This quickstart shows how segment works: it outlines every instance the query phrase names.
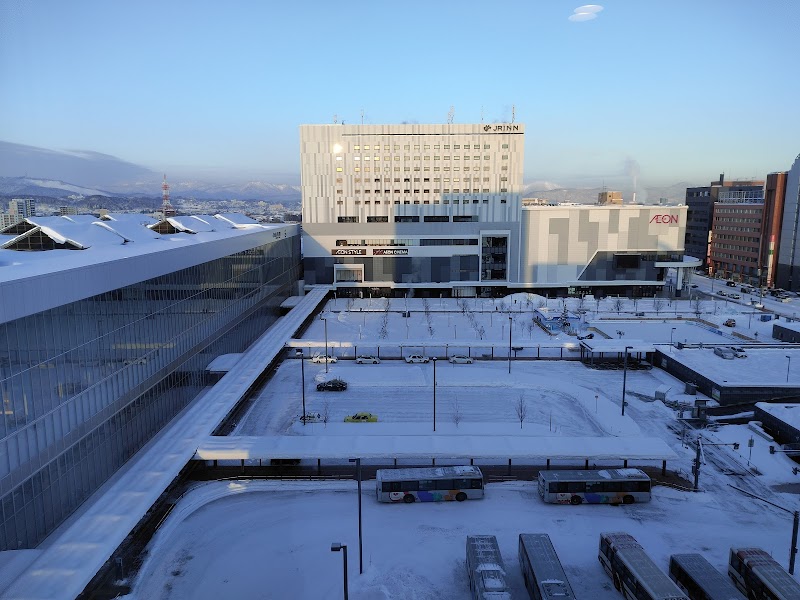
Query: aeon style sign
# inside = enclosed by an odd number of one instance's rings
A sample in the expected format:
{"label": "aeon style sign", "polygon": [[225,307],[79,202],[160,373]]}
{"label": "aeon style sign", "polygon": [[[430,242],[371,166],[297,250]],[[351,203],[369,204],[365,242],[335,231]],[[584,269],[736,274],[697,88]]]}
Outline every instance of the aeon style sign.
{"label": "aeon style sign", "polygon": [[660,214],[656,214],[651,218],[650,223],[676,224],[678,224],[678,215]]}

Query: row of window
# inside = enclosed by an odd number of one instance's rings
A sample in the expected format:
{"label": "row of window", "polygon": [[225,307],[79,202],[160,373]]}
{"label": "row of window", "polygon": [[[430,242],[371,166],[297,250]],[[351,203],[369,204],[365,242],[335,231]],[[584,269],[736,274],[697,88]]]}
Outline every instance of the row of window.
{"label": "row of window", "polygon": [[[388,177],[384,177],[383,180],[380,178],[375,178],[374,183],[380,184],[381,182],[388,183],[392,182],[392,178]],[[428,176],[422,179],[422,183],[429,183],[431,180]],[[411,183],[412,179],[410,178],[402,178],[403,183]],[[401,183],[401,178],[395,177],[393,180],[394,183]],[[443,179],[439,177],[434,177],[432,182],[439,182]],[[414,183],[420,183],[420,177],[415,177],[413,180]],[[357,183],[361,183],[362,179],[358,177],[353,180]],[[483,182],[489,182],[491,178],[487,177],[483,177]],[[460,180],[457,176],[452,179],[453,182],[459,182]],[[444,177],[443,182],[451,182],[450,178]],[[336,183],[342,184],[342,178],[337,178]],[[501,177],[499,181],[507,181],[508,177]],[[363,183],[369,183],[371,179],[364,178]],[[465,182],[470,181],[470,177],[468,176],[463,178]],[[474,177],[475,181],[479,181],[480,177]]]}
{"label": "row of window", "polygon": [[[449,198],[441,200],[436,199],[432,200],[402,200],[394,200],[393,204],[398,205],[402,204],[407,205],[421,205],[419,204],[428,205],[433,204],[435,205],[442,204],[446,205],[451,204],[477,204],[481,202],[478,198],[470,199],[465,197],[461,199],[457,198]],[[372,201],[368,200],[363,201],[364,205],[369,205],[373,202],[376,206],[381,204],[381,200],[376,199]],[[482,198],[482,204],[489,204],[489,198]],[[500,198],[500,204],[507,204],[507,198]],[[362,201],[358,199],[354,199],[354,204],[359,205]],[[337,205],[343,205],[345,200],[337,200]],[[385,204],[390,205],[392,201],[386,199]]]}
{"label": "row of window", "polygon": [[335,244],[338,248],[339,246],[348,247],[352,246],[359,247],[373,247],[391,246],[396,247],[419,246],[441,246],[464,245],[478,245],[478,239],[458,238],[441,238],[419,239],[406,238],[404,239],[342,239],[336,240]]}
{"label": "row of window", "polygon": [[[426,144],[422,145],[414,144],[413,149],[418,152],[420,149],[429,150],[432,148],[435,150],[443,149],[447,150],[451,149],[451,144],[433,144],[435,145]],[[392,147],[396,151],[400,151],[401,146],[397,144],[393,145],[383,144],[383,151],[391,151]],[[363,145],[363,150],[381,150],[381,144]],[[462,149],[462,144],[452,144],[452,149],[457,150]],[[481,150],[481,144],[472,144],[472,150]],[[482,150],[490,150],[492,145],[483,143]],[[353,151],[358,151],[362,150],[362,145],[353,145]],[[407,151],[412,149],[412,145],[406,144],[401,147]],[[509,149],[509,144],[505,143],[501,145],[501,149]],[[470,144],[463,144],[463,150],[470,150]]]}
{"label": "row of window", "polygon": [[[461,160],[462,156],[456,155],[451,156],[449,155],[440,156],[436,155],[432,156],[426,155],[424,156],[413,156],[413,161],[422,161],[457,160]],[[372,156],[352,156],[353,161],[380,161],[381,157],[376,155]],[[471,157],[468,155],[464,155],[462,160],[466,161],[473,160],[477,161],[484,160],[490,160],[490,155],[475,155]],[[401,161],[401,156],[396,155],[392,156],[383,156],[382,161]],[[335,157],[336,161],[344,162],[344,157],[340,155]],[[412,160],[412,156],[403,156],[402,161],[408,161]],[[501,160],[508,160],[509,154],[501,155]]]}
{"label": "row of window", "polygon": [[388,492],[422,491],[431,490],[447,490],[470,489],[483,489],[483,483],[481,479],[444,479],[440,480],[424,480],[414,481],[382,482],[382,492]]}
{"label": "row of window", "polygon": [[[420,217],[416,215],[394,215],[394,223],[420,222]],[[452,215],[452,222],[478,222],[478,217],[475,215]],[[450,217],[445,215],[426,215],[423,222],[450,222]],[[359,216],[340,216],[336,218],[338,223],[359,223]],[[388,222],[388,217],[377,216],[375,217],[367,217],[367,222]]]}
{"label": "row of window", "polygon": [[[423,167],[417,166],[404,166],[402,169],[403,172],[421,172],[419,171],[428,172],[432,171],[437,172],[443,171],[446,172],[452,171],[456,172],[462,169],[458,166],[448,166],[440,167],[435,165],[432,169],[428,166]],[[392,168],[385,166],[382,172],[400,172],[402,167],[396,166]],[[471,168],[473,172],[483,171],[488,172],[491,168],[485,165],[482,169],[478,165]],[[336,166],[336,173],[344,173],[344,167]],[[371,173],[371,167],[365,166],[362,172]],[[352,170],[357,173],[362,171],[363,168],[356,166]],[[372,172],[378,173],[382,171],[377,165]],[[463,172],[470,172],[470,166],[464,166]],[[500,171],[508,171],[507,166],[503,166]]]}
{"label": "row of window", "polygon": [[[422,190],[418,189],[405,189],[401,190],[397,189],[384,189],[383,193],[388,195],[392,193],[397,194],[418,194],[421,192],[425,194],[430,194],[432,190],[433,194],[446,193],[462,193],[460,188],[439,188],[427,189],[423,188]],[[489,188],[472,188],[471,193],[480,193],[486,194],[491,193]],[[356,189],[354,194],[371,194],[371,189]],[[500,188],[500,193],[508,193],[507,188]],[[469,193],[471,188],[464,188],[463,193]],[[343,189],[337,189],[336,194],[343,194]],[[380,194],[381,189],[375,189],[373,193]]]}

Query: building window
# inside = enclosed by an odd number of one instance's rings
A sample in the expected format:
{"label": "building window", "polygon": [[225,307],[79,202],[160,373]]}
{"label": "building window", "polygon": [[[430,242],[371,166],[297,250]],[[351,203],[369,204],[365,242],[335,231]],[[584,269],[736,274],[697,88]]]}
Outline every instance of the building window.
{"label": "building window", "polygon": [[394,218],[394,222],[399,223],[419,223],[419,216],[412,216],[396,215]]}
{"label": "building window", "polygon": [[426,215],[428,216],[424,216],[424,222],[449,222],[449,217],[447,216],[431,215]]}
{"label": "building window", "polygon": [[359,221],[359,217],[355,216],[339,216],[337,219],[339,223],[358,223]]}
{"label": "building window", "polygon": [[387,223],[388,221],[388,216],[368,216],[367,219],[367,223]]}
{"label": "building window", "polygon": [[453,222],[478,222],[478,219],[477,215],[453,215]]}

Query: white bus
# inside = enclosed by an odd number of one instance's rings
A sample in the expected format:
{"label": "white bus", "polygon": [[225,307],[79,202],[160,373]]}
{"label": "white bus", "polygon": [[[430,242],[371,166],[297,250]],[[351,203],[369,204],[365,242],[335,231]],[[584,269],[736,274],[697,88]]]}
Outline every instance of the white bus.
{"label": "white bus", "polygon": [[575,597],[568,580],[548,534],[519,534],[519,561],[525,585],[531,600],[574,600]]}
{"label": "white bus", "polygon": [[631,468],[621,469],[585,470],[544,470],[539,472],[538,481],[538,493],[545,502],[578,505],[584,502],[592,504],[596,503],[609,504],[631,504],[635,502],[646,502],[651,500],[651,480],[642,470]]}
{"label": "white bus", "polygon": [[669,565],[669,575],[688,596],[692,600],[745,600],[731,582],[699,553],[671,554]]}
{"label": "white bus", "polygon": [[740,590],[751,600],[795,600],[800,599],[800,584],[771,557],[767,552],[760,548],[730,548],[728,574],[736,586]]}
{"label": "white bus", "polygon": [[485,535],[466,536],[466,566],[472,600],[511,600],[512,596],[509,591],[505,579],[505,568],[498,544],[495,536]]}
{"label": "white bus", "polygon": [[376,491],[378,502],[399,502],[412,503],[416,501],[459,501],[482,498],[484,494],[483,475],[479,468],[474,466],[444,466],[440,467],[379,469],[376,474]]}
{"label": "white bus", "polygon": [[599,559],[605,571],[611,576],[615,588],[626,598],[657,600],[689,600],[680,588],[663,572],[657,567],[634,538],[626,532],[600,533]]}

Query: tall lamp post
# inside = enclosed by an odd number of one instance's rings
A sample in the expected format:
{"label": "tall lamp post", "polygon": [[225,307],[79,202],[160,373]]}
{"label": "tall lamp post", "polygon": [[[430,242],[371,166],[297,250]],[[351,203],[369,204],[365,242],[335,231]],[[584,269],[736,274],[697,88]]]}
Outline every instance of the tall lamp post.
{"label": "tall lamp post", "polygon": [[325,350],[325,369],[326,375],[328,372],[328,365],[329,361],[328,350],[327,324],[327,318],[320,316],[324,323]]}
{"label": "tall lamp post", "polygon": [[358,488],[358,520],[359,542],[359,573],[363,575],[363,561],[362,538],[362,503],[361,486],[362,482],[361,461],[360,457],[353,459],[349,459],[349,462],[356,464]]}
{"label": "tall lamp post", "polygon": [[343,580],[344,600],[348,600],[348,579],[347,556],[347,547],[345,544],[337,543],[331,543],[331,551],[334,552],[343,551]]}
{"label": "tall lamp post", "polygon": [[300,359],[301,367],[301,386],[302,408],[302,418],[303,426],[305,426],[306,422],[305,394],[304,377],[304,357],[302,349],[296,349],[296,356]]}
{"label": "tall lamp post", "polygon": [[433,431],[436,432],[436,369],[437,357],[432,357],[433,367]]}
{"label": "tall lamp post", "polygon": [[791,357],[790,355],[786,355],[787,360],[788,358],[787,369],[787,373],[786,380],[787,384],[789,382],[790,368],[791,361]]}
{"label": "tall lamp post", "polygon": [[509,316],[509,340],[508,363],[508,373],[511,374],[511,364],[512,342],[512,338],[513,318]]}
{"label": "tall lamp post", "polygon": [[674,333],[677,328],[676,327],[672,327],[671,330],[670,342],[670,346],[674,345],[673,344],[673,337]]}
{"label": "tall lamp post", "polygon": [[625,346],[624,366],[623,373],[623,379],[622,402],[622,416],[626,415],[625,414],[625,401],[626,387],[627,365],[628,353],[629,349],[632,349],[632,346]]}

